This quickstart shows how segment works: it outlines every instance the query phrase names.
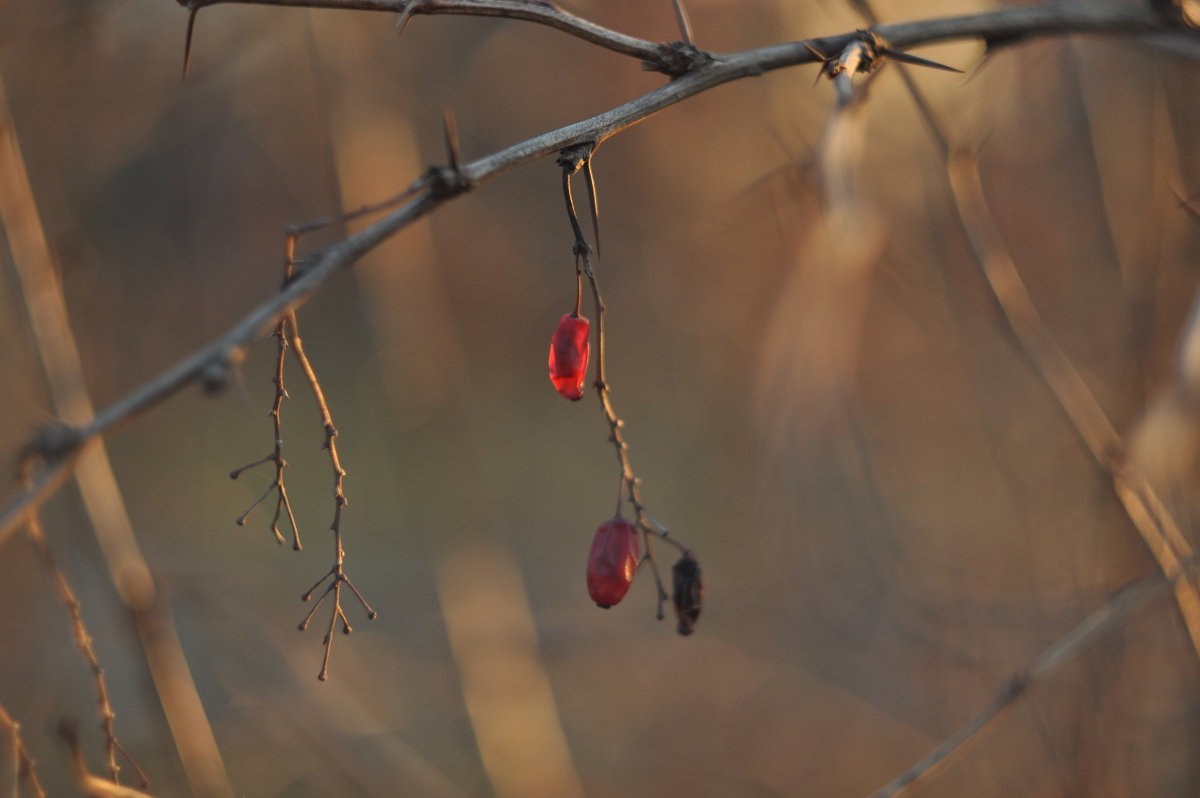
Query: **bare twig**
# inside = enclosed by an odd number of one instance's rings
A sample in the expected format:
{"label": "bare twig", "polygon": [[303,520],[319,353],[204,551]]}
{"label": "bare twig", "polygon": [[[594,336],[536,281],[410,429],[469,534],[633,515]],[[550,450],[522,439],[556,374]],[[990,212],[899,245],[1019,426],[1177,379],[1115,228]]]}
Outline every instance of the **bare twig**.
{"label": "bare twig", "polygon": [[[111,432],[188,385],[217,383],[242,356],[246,345],[275,328],[288,309],[298,307],[338,271],[350,265],[392,235],[454,197],[519,166],[586,142],[601,142],[661,110],[724,83],[818,60],[802,43],[792,42],[716,57],[654,91],[588,119],[540,135],[462,166],[457,173],[433,168],[412,187],[413,198],[380,221],[358,233],[314,253],[287,287],[255,308],[224,334],[103,410],[42,453],[47,463],[30,488],[14,496],[0,513],[0,544],[17,528],[26,509],[44,502],[67,478],[86,442]],[[1073,3],[1008,8],[985,14],[881,26],[877,29],[894,47],[905,49],[928,43],[958,39],[982,39],[1089,32],[1127,35],[1154,32],[1196,39],[1196,32],[1168,28],[1144,6]],[[838,52],[859,35],[850,33],[807,41],[822,52]],[[496,14],[535,14],[540,4],[489,1]],[[342,3],[331,0],[325,6],[397,10],[381,2]],[[468,13],[467,4],[462,4],[460,13]],[[297,2],[290,5],[320,5]]]}
{"label": "bare twig", "polygon": [[1122,623],[1139,610],[1168,590],[1177,587],[1183,581],[1195,576],[1196,561],[1186,562],[1186,568],[1170,578],[1160,573],[1141,579],[1126,586],[1104,604],[1089,614],[1078,624],[1009,678],[992,701],[966,724],[944,741],[933,751],[891,782],[872,794],[869,798],[895,798],[908,792],[914,785],[936,773],[956,753],[1005,709],[1017,700],[1032,686],[1074,659],[1101,636]]}
{"label": "bare twig", "polygon": [[26,747],[20,732],[20,724],[16,722],[8,712],[4,705],[0,703],[0,725],[7,727],[11,742],[12,755],[14,760],[12,792],[12,798],[19,798],[23,782],[29,784],[29,792],[36,798],[45,798],[46,793],[38,775],[35,762]]}
{"label": "bare twig", "polygon": [[345,470],[342,466],[336,443],[338,434],[318,377],[304,349],[294,310],[286,318],[290,331],[290,341],[292,350],[304,373],[317,403],[325,436],[324,448],[328,451],[333,473],[334,516],[330,528],[334,534],[335,559],[331,569],[301,597],[303,601],[309,601],[317,589],[329,579],[329,584],[299,626],[301,632],[306,630],[312,617],[327,597],[332,596],[332,607],[328,628],[324,637],[324,655],[318,679],[327,680],[335,626],[341,621],[343,634],[349,634],[353,631],[341,603],[341,594],[343,585],[349,588],[366,612],[369,620],[375,620],[379,615],[368,603],[344,571],[345,552],[343,547],[341,526],[342,514],[348,503],[344,493]]}
{"label": "bare twig", "polygon": [[292,532],[293,550],[302,550],[298,526],[286,487],[284,476],[287,463],[282,454],[282,424],[281,411],[283,399],[288,398],[284,378],[284,368],[288,343],[288,320],[282,319],[272,334],[277,340],[277,354],[273,380],[275,395],[270,415],[272,419],[274,432],[274,447],[272,453],[261,459],[240,467],[230,472],[230,478],[236,479],[247,470],[269,462],[275,464],[275,478],[265,491],[235,522],[239,525],[244,525],[252,511],[268,497],[272,491],[276,491],[276,506],[272,521],[271,529],[278,543],[283,544],[285,539],[279,528],[280,518],[285,512]]}

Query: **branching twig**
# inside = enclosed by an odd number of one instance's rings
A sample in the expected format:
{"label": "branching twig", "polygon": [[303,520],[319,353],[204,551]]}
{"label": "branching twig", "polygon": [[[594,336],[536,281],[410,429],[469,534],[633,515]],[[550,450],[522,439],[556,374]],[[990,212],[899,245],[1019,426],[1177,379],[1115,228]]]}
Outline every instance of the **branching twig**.
{"label": "branching twig", "polygon": [[19,798],[23,782],[28,784],[30,793],[36,798],[46,798],[46,793],[38,775],[35,762],[26,747],[20,732],[20,724],[13,719],[3,704],[0,704],[0,725],[6,726],[10,737],[13,760],[13,771],[12,798]]}
{"label": "branching twig", "polygon": [[343,488],[346,472],[341,463],[336,442],[338,433],[318,378],[305,351],[294,312],[289,312],[287,319],[291,332],[290,344],[311,388],[320,413],[325,436],[324,448],[328,451],[333,473],[334,517],[330,527],[334,534],[335,561],[329,572],[302,596],[302,600],[309,601],[317,589],[329,579],[329,584],[299,626],[302,631],[306,630],[311,619],[326,598],[332,595],[333,606],[327,631],[324,637],[324,657],[318,678],[323,681],[327,679],[334,629],[340,619],[343,634],[350,634],[352,630],[341,604],[342,585],[348,587],[366,611],[368,619],[373,620],[379,615],[367,602],[344,571],[345,552],[343,547],[341,526],[342,512],[348,503]]}
{"label": "branching twig", "polygon": [[[400,230],[451,199],[516,167],[586,142],[599,143],[667,107],[722,84],[780,68],[813,62],[817,57],[798,41],[715,57],[656,90],[593,117],[532,138],[461,167],[456,174],[433,168],[413,186],[415,197],[377,223],[312,255],[290,285],[254,309],[221,336],[100,412],[90,422],[75,429],[58,444],[43,452],[48,466],[36,476],[32,487],[12,498],[0,514],[0,544],[20,525],[25,509],[41,504],[65,481],[85,443],[113,431],[190,384],[219,384],[232,366],[242,358],[244,346],[276,327],[288,309],[300,306],[331,277]],[[1197,33],[1168,27],[1142,5],[1053,4],[1017,7],[972,16],[934,19],[877,28],[894,47],[904,49],[928,43],[958,39],[989,39],[1084,32],[1120,34],[1167,33],[1195,41]],[[822,52],[838,52],[859,34],[850,33],[807,41]],[[380,3],[330,3],[332,7],[395,9]],[[536,3],[519,3],[522,10],[538,8]]]}
{"label": "branching twig", "polygon": [[288,318],[280,319],[273,334],[277,340],[277,353],[273,380],[275,395],[270,415],[273,423],[274,437],[274,447],[272,453],[261,459],[235,469],[230,474],[231,479],[237,479],[244,471],[269,462],[275,463],[275,479],[266,490],[235,522],[243,526],[251,512],[269,496],[272,491],[277,491],[276,505],[271,528],[278,543],[283,544],[285,539],[279,528],[280,517],[285,511],[292,532],[293,550],[302,550],[298,526],[284,481],[284,472],[288,464],[282,456],[282,424],[281,411],[283,400],[289,396],[285,387],[284,370],[289,336]]}

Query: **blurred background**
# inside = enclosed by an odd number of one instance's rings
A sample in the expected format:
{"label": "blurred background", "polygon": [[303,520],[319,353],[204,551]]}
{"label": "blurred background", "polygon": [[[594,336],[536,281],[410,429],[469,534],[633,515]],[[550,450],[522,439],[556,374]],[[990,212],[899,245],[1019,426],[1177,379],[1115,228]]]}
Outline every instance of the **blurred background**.
{"label": "blurred background", "polygon": [[[596,155],[604,249],[597,268],[608,303],[609,377],[649,510],[700,556],[709,589],[704,616],[690,639],[654,618],[653,580],[643,570],[621,606],[602,612],[587,599],[583,566],[594,528],[611,515],[618,468],[594,394],[570,404],[546,380],[548,336],[575,299],[570,234],[552,161],[521,168],[444,207],[335,279],[299,313],[302,332],[337,423],[350,503],[343,520],[348,573],[381,615],[371,624],[347,601],[355,635],[335,640],[329,683],[318,682],[325,611],[305,635],[295,629],[308,607],[297,598],[332,562],[330,476],[316,407],[292,363],[282,436],[304,552],[275,545],[266,505],[237,527],[233,521],[271,482],[263,467],[231,482],[228,471],[271,452],[272,341],[256,344],[229,390],[212,399],[191,388],[110,437],[109,452],[139,543],[164,594],[237,796],[862,796],[886,783],[972,717],[1013,673],[1127,583],[1158,568],[1086,447],[1010,332],[957,223],[944,166],[893,66],[871,83],[859,186],[877,215],[876,246],[849,299],[829,282],[838,265],[820,231],[822,195],[810,169],[833,96],[811,65],[721,87],[668,110],[606,142]],[[390,15],[219,5],[199,14],[190,77],[179,83],[186,12],[169,0],[6,0],[0,3],[0,72],[35,199],[59,271],[93,401],[102,408],[219,334],[279,286],[284,226],[392,196],[442,155],[441,112],[454,111],[466,160],[604,110],[662,84],[636,62],[526,22],[417,16],[398,39]],[[1198,65],[1130,38],[1094,37],[1025,42],[987,60],[976,42],[920,50],[969,74],[915,73],[955,145],[976,147],[995,220],[1045,321],[1120,433],[1131,440],[1172,379],[1175,349],[1196,291],[1200,237],[1171,192],[1200,192]],[[1200,793],[1200,667],[1175,604],[1165,592],[1024,696],[914,795],[1193,796]],[[91,677],[72,645],[66,614],[26,540],[15,537],[0,552],[0,700],[19,722],[51,795],[73,791],[57,721],[78,719],[90,767],[103,764]],[[119,598],[76,491],[67,487],[44,510],[49,542],[78,592],[111,687],[118,736],[165,796],[190,792],[128,609]],[[53,414],[8,246],[0,244],[0,454],[7,459]],[[699,47],[725,52],[862,27],[848,3],[688,1]],[[1157,487],[1194,541],[1195,452],[1183,410],[1145,446]],[[568,0],[565,9],[652,41],[679,38],[668,0]],[[883,22],[986,11],[993,3],[878,1]],[[347,233],[340,227],[304,239],[310,249]]]}

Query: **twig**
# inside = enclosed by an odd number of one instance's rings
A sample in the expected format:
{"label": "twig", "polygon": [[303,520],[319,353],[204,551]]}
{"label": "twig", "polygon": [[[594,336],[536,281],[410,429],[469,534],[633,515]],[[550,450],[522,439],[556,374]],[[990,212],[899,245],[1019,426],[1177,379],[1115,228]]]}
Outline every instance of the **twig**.
{"label": "twig", "polygon": [[[595,195],[594,180],[590,165],[592,148],[586,144],[563,153],[558,160],[563,172],[563,190],[565,203],[574,237],[572,251],[576,258],[577,268],[587,277],[592,293],[596,319],[596,376],[594,384],[618,459],[621,481],[642,533],[645,546],[643,561],[648,563],[655,579],[657,608],[656,617],[661,621],[665,616],[663,606],[668,598],[654,555],[653,537],[662,540],[679,550],[681,554],[689,554],[689,549],[669,535],[669,530],[652,519],[643,502],[640,490],[641,481],[634,472],[628,451],[628,445],[621,432],[624,424],[615,411],[607,378],[607,364],[605,338],[605,324],[606,308],[590,258],[591,248],[583,235],[574,203],[571,187],[571,176],[585,168],[591,197]],[[622,493],[618,491],[618,510]]]}
{"label": "twig", "polygon": [[273,423],[274,437],[274,447],[272,453],[261,459],[242,466],[230,472],[231,479],[236,479],[247,470],[269,462],[275,464],[275,478],[265,491],[236,521],[239,526],[244,525],[252,511],[268,497],[272,491],[276,491],[276,506],[272,521],[271,529],[278,543],[282,544],[286,541],[278,526],[281,516],[285,511],[292,533],[293,549],[299,552],[302,548],[298,526],[283,477],[288,462],[282,457],[282,422],[281,413],[282,403],[288,396],[284,379],[284,368],[288,343],[288,322],[286,318],[279,322],[273,334],[277,341],[277,354],[273,380],[275,395],[270,415]]}
{"label": "twig", "polygon": [[291,348],[305,375],[317,403],[325,436],[324,447],[328,452],[333,472],[334,517],[330,527],[334,535],[335,558],[331,569],[301,597],[303,601],[309,601],[317,589],[329,579],[329,584],[299,626],[300,631],[306,630],[312,617],[330,594],[333,602],[328,628],[324,637],[324,655],[318,679],[327,680],[335,627],[340,620],[344,635],[353,632],[341,603],[341,593],[343,585],[349,588],[366,612],[369,620],[375,620],[379,615],[368,603],[344,571],[345,552],[343,547],[341,526],[342,514],[348,503],[344,493],[345,470],[342,466],[336,443],[337,431],[319,380],[303,346],[295,313],[291,311],[286,318],[290,332]]}
{"label": "twig", "polygon": [[14,778],[12,786],[12,798],[19,798],[22,783],[27,782],[34,798],[46,798],[46,793],[38,775],[35,761],[27,750],[20,732],[20,724],[16,722],[8,712],[4,705],[0,703],[0,725],[6,726],[11,740],[12,753],[14,761]]}
{"label": "twig", "polygon": [[1071,661],[1098,638],[1126,620],[1135,612],[1183,581],[1195,576],[1196,561],[1191,559],[1173,578],[1157,573],[1126,585],[1103,605],[1086,616],[1082,621],[1038,655],[1025,667],[1017,671],[1005,682],[994,699],[971,720],[943,742],[933,751],[891,782],[872,794],[869,798],[893,798],[904,794],[918,782],[931,776],[971,739],[986,727],[1002,711],[1021,697],[1030,687]]}
{"label": "twig", "polygon": [[[314,253],[288,286],[252,310],[225,333],[78,426],[65,441],[43,452],[47,464],[29,489],[14,496],[0,513],[0,545],[19,527],[24,511],[45,501],[67,478],[82,447],[90,440],[109,433],[188,385],[217,383],[243,355],[245,346],[273,329],[287,310],[301,305],[330,278],[400,230],[451,199],[520,166],[586,142],[598,143],[668,107],[727,82],[817,60],[802,42],[790,42],[729,55],[721,55],[645,95],[590,118],[532,138],[462,166],[456,174],[433,168],[411,188],[416,197],[383,219],[356,234]],[[1129,35],[1150,32],[1169,33],[1195,41],[1197,33],[1168,28],[1140,4],[1119,5],[1077,3],[1011,8],[980,15],[927,20],[877,28],[898,49],[954,39],[979,39],[1088,32]],[[859,34],[850,33],[807,41],[823,52],[839,51]],[[520,3],[514,16],[540,7],[535,3]],[[390,11],[380,3],[365,3],[360,6]],[[361,7],[331,2],[330,7]]]}

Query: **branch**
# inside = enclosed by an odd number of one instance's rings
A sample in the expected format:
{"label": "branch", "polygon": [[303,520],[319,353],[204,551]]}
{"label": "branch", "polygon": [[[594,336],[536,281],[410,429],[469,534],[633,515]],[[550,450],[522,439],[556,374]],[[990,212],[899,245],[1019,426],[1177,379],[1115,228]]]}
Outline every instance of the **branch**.
{"label": "branch", "polygon": [[[532,138],[453,170],[434,167],[414,185],[416,197],[365,230],[314,253],[301,267],[295,279],[212,342],[98,413],[92,421],[34,452],[46,460],[46,468],[35,478],[33,487],[16,495],[0,513],[0,544],[4,543],[19,525],[25,511],[44,502],[67,477],[82,446],[128,423],[131,419],[193,383],[212,389],[223,387],[231,368],[242,359],[245,346],[272,330],[287,311],[303,304],[331,277],[404,228],[451,199],[520,166],[587,142],[598,143],[666,108],[724,83],[817,60],[806,44],[822,52],[838,52],[861,35],[856,32],[801,42],[785,43],[729,55],[717,55],[656,90],[590,118]],[[1029,8],[1011,8],[985,14],[882,26],[876,30],[898,49],[953,39],[997,40],[1077,32],[1128,34],[1173,32],[1194,41],[1200,34],[1167,26],[1143,6],[1052,5]],[[367,7],[385,11],[383,4],[357,0],[336,7]],[[318,5],[298,1],[287,5]]]}

